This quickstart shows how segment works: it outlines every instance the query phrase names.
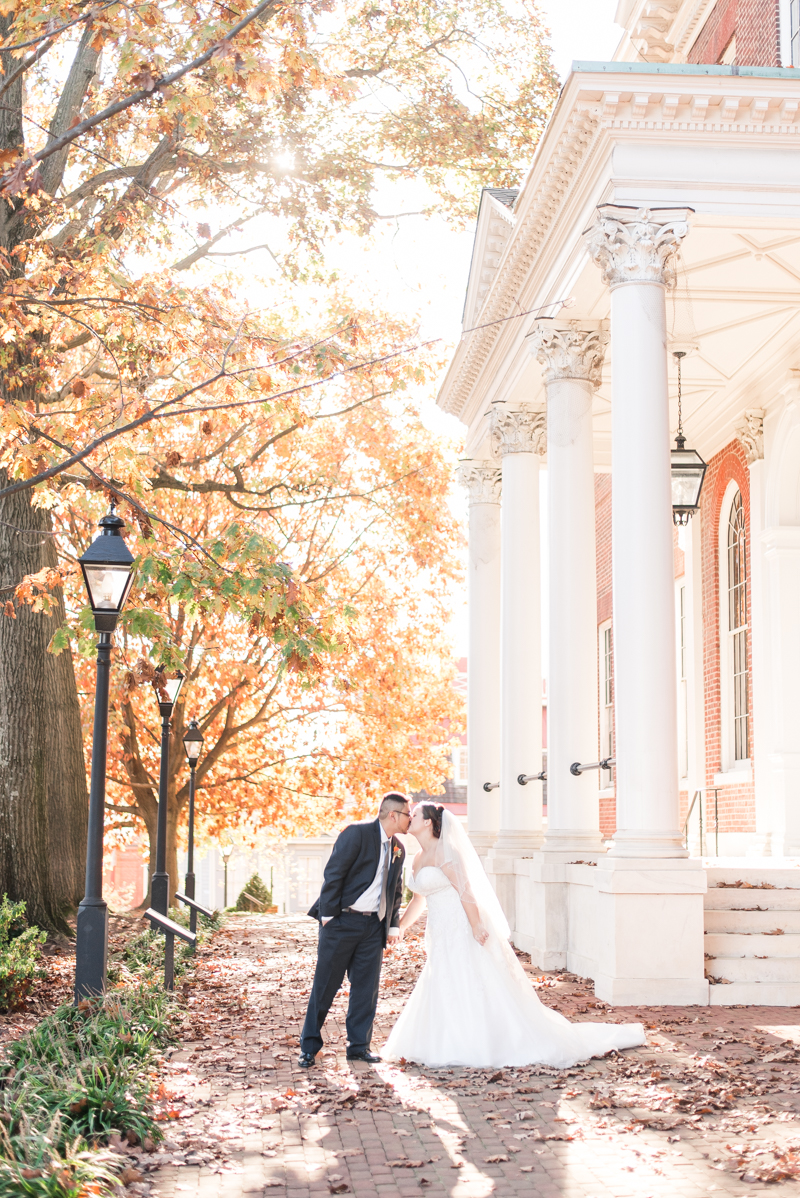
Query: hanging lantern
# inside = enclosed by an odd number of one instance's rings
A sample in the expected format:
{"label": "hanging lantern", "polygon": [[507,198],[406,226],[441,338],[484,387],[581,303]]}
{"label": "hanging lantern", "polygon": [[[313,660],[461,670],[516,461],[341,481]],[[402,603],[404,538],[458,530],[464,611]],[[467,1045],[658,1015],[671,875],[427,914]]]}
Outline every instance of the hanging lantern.
{"label": "hanging lantern", "polygon": [[686,443],[682,427],[682,389],[681,366],[685,351],[675,351],[673,355],[678,361],[678,428],[675,440],[676,448],[671,451],[671,475],[673,520],[676,525],[685,526],[691,517],[699,508],[700,496],[707,466],[697,451],[685,448]]}
{"label": "hanging lantern", "polygon": [[99,526],[102,530],[79,559],[95,622],[97,632],[109,633],[114,631],[132,584],[134,559],[121,535],[121,531],[125,526],[123,520],[116,515],[115,504],[112,500],[109,512],[100,520]]}

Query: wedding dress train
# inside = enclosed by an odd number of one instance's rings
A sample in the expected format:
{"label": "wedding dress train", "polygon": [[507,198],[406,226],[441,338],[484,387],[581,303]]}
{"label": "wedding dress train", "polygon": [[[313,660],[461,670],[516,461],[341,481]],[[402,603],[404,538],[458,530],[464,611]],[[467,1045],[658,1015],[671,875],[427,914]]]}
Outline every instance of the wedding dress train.
{"label": "wedding dress train", "polygon": [[[486,908],[492,904],[485,892],[478,898],[482,920],[490,934],[485,946],[476,942],[458,892],[438,866],[421,866],[410,888],[427,899],[428,915],[425,937],[427,960],[413,992],[381,1052],[385,1060],[402,1059],[431,1066],[497,1067],[542,1064],[563,1068],[610,1051],[645,1044],[645,1036],[642,1024],[573,1023],[542,1004],[496,919],[486,918]],[[451,837],[459,833],[450,824]],[[473,864],[471,882],[477,882]],[[457,822],[448,811],[444,818]]]}

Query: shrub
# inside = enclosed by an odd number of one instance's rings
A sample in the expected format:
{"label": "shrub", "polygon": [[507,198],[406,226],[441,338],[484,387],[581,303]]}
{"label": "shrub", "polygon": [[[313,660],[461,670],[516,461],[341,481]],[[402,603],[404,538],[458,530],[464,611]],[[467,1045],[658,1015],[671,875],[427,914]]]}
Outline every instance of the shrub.
{"label": "shrub", "polygon": [[8,896],[4,894],[0,908],[0,1012],[4,1013],[15,1010],[22,1005],[33,983],[46,975],[40,963],[41,945],[46,939],[46,933],[35,927],[29,927],[25,918],[25,902],[9,902]]}
{"label": "shrub", "polygon": [[272,906],[272,894],[261,879],[258,873],[254,873],[238,897],[235,908],[239,911],[251,911],[254,905],[249,902],[247,897],[248,893],[266,906]]}

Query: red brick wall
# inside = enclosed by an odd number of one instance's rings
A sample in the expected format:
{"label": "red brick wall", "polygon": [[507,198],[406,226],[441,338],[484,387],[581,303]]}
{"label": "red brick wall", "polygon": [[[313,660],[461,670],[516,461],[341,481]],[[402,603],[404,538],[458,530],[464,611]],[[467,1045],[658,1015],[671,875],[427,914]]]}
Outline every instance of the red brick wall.
{"label": "red brick wall", "polygon": [[736,49],[736,62],[741,65],[773,67],[780,66],[780,23],[779,0],[738,0],[738,21]]}
{"label": "red brick wall", "polygon": [[716,64],[734,35],[736,36],[736,64],[766,67],[780,66],[779,0],[718,0],[688,53],[688,62]]}
{"label": "red brick wall", "polygon": [[[722,504],[729,482],[734,479],[741,492],[746,521],[747,553],[748,603],[750,611],[751,550],[749,472],[741,443],[736,439],[710,460],[701,498],[702,600],[704,632],[704,684],[707,787],[705,820],[710,838],[713,833],[714,775],[721,770],[720,590],[719,533]],[[718,793],[719,815],[719,832],[755,832],[755,799],[753,783],[721,788]],[[755,729],[753,717],[751,684],[749,706],[750,761],[755,771]],[[748,636],[748,668],[752,680],[752,637]]]}

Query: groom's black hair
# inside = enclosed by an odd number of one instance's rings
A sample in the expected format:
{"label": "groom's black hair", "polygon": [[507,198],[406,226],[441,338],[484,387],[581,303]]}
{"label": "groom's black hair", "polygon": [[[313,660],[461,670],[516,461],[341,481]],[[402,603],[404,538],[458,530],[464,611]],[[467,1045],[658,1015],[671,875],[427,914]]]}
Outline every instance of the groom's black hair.
{"label": "groom's black hair", "polygon": [[409,798],[400,792],[388,792],[383,796],[379,811],[379,818],[383,818],[389,811],[403,806],[409,804]]}

